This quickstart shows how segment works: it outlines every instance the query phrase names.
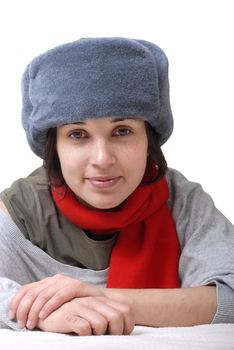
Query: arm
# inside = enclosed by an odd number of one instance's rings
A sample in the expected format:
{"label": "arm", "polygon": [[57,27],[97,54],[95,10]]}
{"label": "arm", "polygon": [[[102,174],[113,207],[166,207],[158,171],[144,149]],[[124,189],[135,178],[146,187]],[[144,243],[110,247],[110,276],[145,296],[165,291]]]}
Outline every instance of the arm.
{"label": "arm", "polygon": [[[0,278],[0,311],[1,309],[0,316],[0,328],[12,328],[18,330],[19,330],[17,323],[17,322],[14,321],[9,319],[8,315],[10,302],[13,296],[16,294],[20,287],[20,285],[16,282],[7,278],[1,277]],[[0,208],[3,212],[9,216],[8,212],[5,206],[1,200],[0,201]],[[4,260],[0,263],[4,264]]]}
{"label": "arm", "polygon": [[16,321],[12,320],[9,319],[8,315],[9,309],[9,305],[12,298],[17,292],[20,287],[21,286],[17,283],[11,280],[6,278],[0,277],[0,328],[9,328],[17,330],[19,330],[19,328]]}
{"label": "arm", "polygon": [[189,181],[177,171],[169,170],[167,175],[170,192],[169,206],[176,224],[177,232],[180,240],[181,252],[179,267],[179,272],[182,288],[167,290],[106,290],[106,294],[118,299],[123,298],[132,305],[135,315],[136,324],[163,326],[172,326],[191,325],[209,323],[234,323],[234,227],[216,208],[210,196],[204,192],[200,185]]}
{"label": "arm", "polygon": [[[27,324],[28,328],[34,328],[38,322],[38,313],[41,320],[46,320],[48,315],[52,315],[54,311],[74,299],[78,299],[83,300],[88,298],[97,299],[104,298],[109,301],[116,302],[120,305],[125,305],[127,309],[132,311],[135,323],[139,325],[154,326],[187,326],[210,323],[214,317],[216,310],[216,288],[212,286],[172,289],[122,289],[100,288],[82,282],[63,275],[59,275],[31,284],[27,285],[21,288],[11,304],[11,308],[16,312],[13,317],[24,320],[23,328],[29,318],[31,323]],[[80,309],[74,309],[74,314]],[[77,302],[75,307],[80,307]],[[40,311],[43,310],[44,316]]]}
{"label": "arm", "polygon": [[130,290],[106,289],[104,293],[108,297],[130,305],[133,311],[136,324],[156,327],[181,326],[190,326],[202,324],[207,324],[211,323],[216,311],[216,288],[211,286],[206,286],[202,287],[187,288],[173,289],[154,289]]}
{"label": "arm", "polygon": [[181,254],[179,266],[179,274],[182,288],[205,286],[211,285],[216,286],[217,310],[211,323],[234,323],[234,227],[224,215],[216,208],[212,199],[202,188],[199,184],[189,181],[181,174],[178,171],[170,169],[167,175],[171,194],[169,204],[173,216],[175,221],[181,248]]}
{"label": "arm", "polygon": [[[29,324],[30,329],[35,327],[38,322],[38,327],[43,330],[48,331],[75,332],[79,334],[129,334],[135,325],[132,313],[129,307],[108,298],[102,294],[101,289],[79,280],[79,274],[83,275],[80,270],[68,265],[62,265],[64,268],[63,272],[73,276],[75,278],[70,278],[66,275],[56,274],[61,268],[61,264],[53,260],[43,252],[26,239],[12,220],[4,206],[2,205],[0,211],[0,313],[0,327],[18,330],[25,327],[25,321],[30,320],[30,316],[27,311],[33,312],[33,307],[28,309],[28,303],[34,305],[34,296],[40,296],[36,300],[44,304],[43,294],[45,290],[57,305],[56,310],[45,320],[38,321],[34,326]],[[19,306],[17,310],[17,317],[9,315],[10,307],[13,300],[17,300],[17,296],[22,295],[26,294]],[[102,278],[96,281],[103,283]],[[58,298],[62,307],[58,306]],[[25,318],[22,314],[22,309],[24,310]],[[50,273],[52,277],[46,278]],[[74,298],[77,294],[80,298]]]}
{"label": "arm", "polygon": [[[234,323],[234,258],[233,254],[234,242],[234,228],[215,207],[210,197],[202,190],[201,186],[189,182],[178,172],[171,172],[169,182],[171,190],[170,206],[176,223],[182,251],[180,261],[179,269],[182,288],[169,290],[104,290],[105,295],[114,299],[123,301],[132,307],[138,324],[152,324],[152,317],[155,317],[155,324],[163,321],[164,325],[179,324],[197,324],[213,322],[219,323],[227,322]],[[67,295],[63,296],[51,302],[48,307],[44,304],[45,318],[56,308],[70,300]]]}

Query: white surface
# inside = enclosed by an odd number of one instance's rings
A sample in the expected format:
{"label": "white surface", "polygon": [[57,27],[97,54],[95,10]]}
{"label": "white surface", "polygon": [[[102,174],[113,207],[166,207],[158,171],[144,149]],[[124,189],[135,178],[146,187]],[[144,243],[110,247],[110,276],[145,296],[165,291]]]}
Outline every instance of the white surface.
{"label": "white surface", "polygon": [[0,349],[5,350],[10,350],[14,349],[21,350],[49,350],[53,349],[60,350],[93,350],[97,349],[106,350],[142,350],[153,350],[157,349],[162,350],[234,350],[234,325],[221,325],[209,325],[181,328],[162,328],[136,327],[131,336],[100,336],[82,337],[50,333],[45,333],[36,331],[32,332],[17,332],[9,330],[0,330]]}

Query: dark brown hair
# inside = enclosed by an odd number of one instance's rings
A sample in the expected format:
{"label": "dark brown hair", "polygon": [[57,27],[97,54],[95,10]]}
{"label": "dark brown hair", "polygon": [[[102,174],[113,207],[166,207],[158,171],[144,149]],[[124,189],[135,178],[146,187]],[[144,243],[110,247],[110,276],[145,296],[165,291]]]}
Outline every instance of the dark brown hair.
{"label": "dark brown hair", "polygon": [[152,183],[159,181],[165,174],[167,169],[167,163],[165,159],[164,155],[157,141],[157,135],[154,128],[149,124],[150,123],[145,122],[147,138],[148,140],[148,154],[146,172],[147,174],[148,168],[148,167],[152,166],[152,163],[158,167],[158,172],[155,178],[152,179],[146,182],[149,184]]}
{"label": "dark brown hair", "polygon": [[[44,151],[43,164],[47,171],[48,176],[52,185],[55,186],[60,186],[66,184],[62,174],[60,163],[57,152],[56,148],[57,132],[57,128],[51,128],[48,132],[47,136],[47,140]],[[157,141],[157,136],[155,131],[149,123],[145,122],[148,141],[148,155],[146,171],[147,172],[152,163],[158,165],[158,172],[156,177],[146,182],[151,183],[155,182],[159,180],[164,176],[167,169],[167,164],[162,151]]]}
{"label": "dark brown hair", "polygon": [[48,176],[50,181],[53,186],[60,186],[65,184],[65,181],[63,177],[59,159],[57,152],[56,146],[57,140],[57,127],[49,129],[47,136],[47,140],[44,151],[43,160],[43,164],[47,171]]}

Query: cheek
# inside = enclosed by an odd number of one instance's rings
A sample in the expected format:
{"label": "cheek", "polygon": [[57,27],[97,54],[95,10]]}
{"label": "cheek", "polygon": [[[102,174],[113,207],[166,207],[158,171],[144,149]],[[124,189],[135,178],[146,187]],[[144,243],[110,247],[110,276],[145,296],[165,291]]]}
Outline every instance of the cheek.
{"label": "cheek", "polygon": [[62,172],[64,176],[74,173],[78,168],[79,170],[80,166],[81,157],[79,157],[76,153],[71,151],[72,150],[63,149],[62,151],[58,151],[58,155],[60,162]]}
{"label": "cheek", "polygon": [[146,167],[147,161],[147,148],[144,143],[141,147],[137,146],[133,149],[131,153],[130,152],[126,158],[125,156],[126,165],[135,175],[136,177],[140,177],[144,175]]}
{"label": "cheek", "polygon": [[139,168],[138,167],[139,171],[138,169],[138,175],[141,179],[140,179],[141,181],[143,177],[145,173],[147,164],[147,155],[145,155],[145,157],[140,158],[142,159],[138,159],[136,164],[138,164]]}
{"label": "cheek", "polygon": [[139,164],[141,167],[141,171],[142,177],[144,176],[147,164],[148,150],[148,146],[144,144],[142,147],[144,150],[144,152],[140,153],[141,155],[138,159],[137,161],[136,159],[136,164]]}

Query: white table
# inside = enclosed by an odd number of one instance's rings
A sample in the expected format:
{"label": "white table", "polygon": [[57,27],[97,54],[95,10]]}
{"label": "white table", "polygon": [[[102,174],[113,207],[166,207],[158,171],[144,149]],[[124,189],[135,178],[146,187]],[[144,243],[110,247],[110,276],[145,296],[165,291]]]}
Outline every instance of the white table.
{"label": "white table", "polygon": [[154,349],[165,350],[234,350],[234,325],[226,324],[228,325],[221,324],[219,325],[207,325],[191,327],[165,328],[136,327],[130,336],[95,336],[83,337],[36,331],[18,332],[4,329],[0,329],[0,350],[10,350],[14,349],[21,350],[54,350],[92,350],[137,350],[141,349],[148,350]]}

